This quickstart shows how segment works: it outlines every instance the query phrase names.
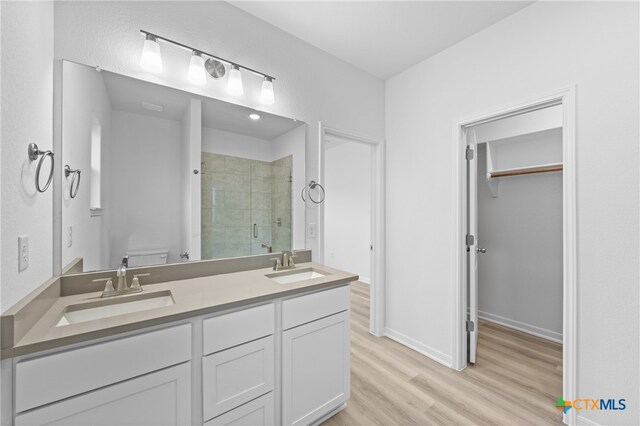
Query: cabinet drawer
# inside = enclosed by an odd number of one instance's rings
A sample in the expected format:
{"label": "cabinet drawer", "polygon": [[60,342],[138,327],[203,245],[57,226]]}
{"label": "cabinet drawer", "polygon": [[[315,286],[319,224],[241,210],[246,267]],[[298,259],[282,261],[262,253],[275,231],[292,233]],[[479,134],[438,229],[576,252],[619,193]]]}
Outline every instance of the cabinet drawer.
{"label": "cabinet drawer", "polygon": [[15,395],[16,413],[65,398],[190,360],[191,356],[191,324],[185,324],[166,329],[145,333],[19,362],[15,369]]}
{"label": "cabinet drawer", "polygon": [[261,426],[272,425],[275,423],[274,410],[274,401],[273,392],[271,392],[211,420],[205,423],[206,426]]}
{"label": "cabinet drawer", "polygon": [[203,322],[203,332],[204,338],[203,349],[205,355],[220,351],[243,343],[273,334],[275,326],[275,317],[274,304],[269,304],[242,310],[206,319]]}
{"label": "cabinet drawer", "polygon": [[350,286],[344,286],[286,300],[282,302],[282,308],[283,330],[287,329],[346,310],[350,309]]}
{"label": "cabinet drawer", "polygon": [[94,426],[139,425],[186,425],[191,423],[191,368],[190,363],[185,363],[80,395],[17,415],[15,419],[15,425],[90,425]]}
{"label": "cabinet drawer", "polygon": [[213,418],[272,390],[274,385],[274,339],[272,335],[258,340],[204,357],[203,362],[203,394],[204,416],[205,420]]}

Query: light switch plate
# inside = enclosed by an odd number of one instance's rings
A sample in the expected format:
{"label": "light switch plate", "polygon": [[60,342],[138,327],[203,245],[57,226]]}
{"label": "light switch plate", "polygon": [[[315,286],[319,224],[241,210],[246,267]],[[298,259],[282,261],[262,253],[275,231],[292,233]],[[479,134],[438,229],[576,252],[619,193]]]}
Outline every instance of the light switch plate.
{"label": "light switch plate", "polygon": [[309,223],[307,226],[307,238],[315,238],[317,233],[317,228],[315,223]]}
{"label": "light switch plate", "polygon": [[19,272],[26,270],[29,266],[29,239],[27,235],[23,235],[18,237],[19,253],[18,251],[19,259]]}

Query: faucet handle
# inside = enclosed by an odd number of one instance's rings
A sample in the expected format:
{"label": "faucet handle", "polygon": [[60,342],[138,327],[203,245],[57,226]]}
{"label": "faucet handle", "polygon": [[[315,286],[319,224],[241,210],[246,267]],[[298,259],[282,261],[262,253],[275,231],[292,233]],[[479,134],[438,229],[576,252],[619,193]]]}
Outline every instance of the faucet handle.
{"label": "faucet handle", "polygon": [[144,277],[152,275],[149,273],[144,273],[142,274],[137,274],[133,275],[132,283],[131,284],[130,288],[131,290],[142,291],[142,290],[138,277]]}
{"label": "faucet handle", "polygon": [[282,265],[281,258],[272,258],[269,260],[274,261],[275,261],[275,266],[274,264],[273,270],[275,270],[276,271],[281,269],[282,267]]}
{"label": "faucet handle", "polygon": [[100,279],[95,279],[91,281],[94,282],[106,282],[105,288],[104,288],[102,298],[106,294],[110,292],[114,292],[115,290],[113,285],[112,278],[104,278]]}
{"label": "faucet handle", "polygon": [[288,266],[293,267],[295,267],[295,264],[294,259],[298,257],[295,253],[296,252],[291,252],[289,256],[289,259]]}

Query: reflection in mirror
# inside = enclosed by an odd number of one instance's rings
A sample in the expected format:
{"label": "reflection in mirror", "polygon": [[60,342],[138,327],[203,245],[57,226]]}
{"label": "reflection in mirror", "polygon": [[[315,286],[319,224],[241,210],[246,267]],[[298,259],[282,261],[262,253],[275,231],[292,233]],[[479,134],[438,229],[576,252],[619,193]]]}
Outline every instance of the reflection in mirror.
{"label": "reflection in mirror", "polygon": [[250,255],[304,248],[304,203],[292,196],[293,191],[304,186],[305,142],[306,125],[302,122],[267,113],[74,63],[63,60],[62,151],[63,165],[80,170],[83,177],[75,199],[70,196],[71,176],[63,177],[61,246],[63,274],[117,268],[127,255],[129,267]]}

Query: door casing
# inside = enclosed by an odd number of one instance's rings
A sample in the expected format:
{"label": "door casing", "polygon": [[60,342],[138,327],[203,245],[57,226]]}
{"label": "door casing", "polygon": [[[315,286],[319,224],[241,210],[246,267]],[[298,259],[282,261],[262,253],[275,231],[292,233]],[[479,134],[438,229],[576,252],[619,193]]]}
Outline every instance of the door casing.
{"label": "door casing", "polygon": [[[325,182],[325,141],[327,136],[334,136],[348,141],[370,145],[373,149],[372,156],[372,186],[371,200],[372,204],[371,219],[371,267],[370,300],[370,314],[369,329],[370,333],[376,336],[384,336],[385,324],[385,192],[385,142],[343,131],[319,122],[319,178],[321,183]],[[318,253],[317,258],[320,263],[324,263],[324,202],[319,207],[318,230]]]}
{"label": "door casing", "polygon": [[[575,130],[575,85],[554,91],[528,100],[497,108],[462,119],[454,120],[452,132],[453,178],[453,199],[452,212],[454,216],[453,227],[454,244],[452,244],[454,262],[452,274],[454,281],[452,288],[452,367],[457,370],[463,370],[467,365],[467,335],[466,331],[467,303],[466,281],[467,277],[467,248],[465,239],[467,230],[467,171],[465,155],[466,142],[466,129],[481,124],[555,105],[562,105],[563,111],[563,235],[563,396],[565,400],[574,400],[577,396],[577,264],[576,197]],[[575,410],[570,410],[563,415],[564,424],[576,425]]]}

